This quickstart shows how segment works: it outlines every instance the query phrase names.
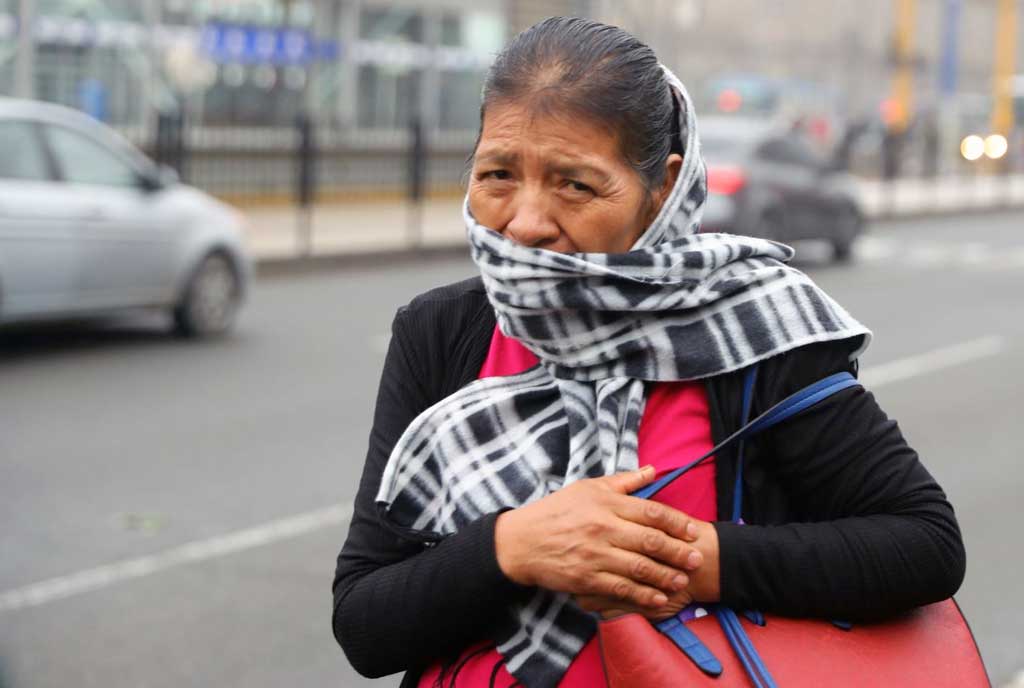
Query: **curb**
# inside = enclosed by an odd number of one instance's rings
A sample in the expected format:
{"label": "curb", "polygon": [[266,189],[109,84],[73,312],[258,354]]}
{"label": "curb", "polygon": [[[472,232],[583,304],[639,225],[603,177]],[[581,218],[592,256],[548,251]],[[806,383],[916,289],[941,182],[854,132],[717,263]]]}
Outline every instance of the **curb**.
{"label": "curb", "polygon": [[325,254],[318,254],[307,256],[278,256],[261,258],[255,257],[257,278],[278,278],[336,270],[350,270],[371,269],[383,266],[390,267],[405,264],[415,264],[429,261],[462,257],[469,258],[468,246],[463,243],[454,243],[419,247],[401,247],[371,251]]}

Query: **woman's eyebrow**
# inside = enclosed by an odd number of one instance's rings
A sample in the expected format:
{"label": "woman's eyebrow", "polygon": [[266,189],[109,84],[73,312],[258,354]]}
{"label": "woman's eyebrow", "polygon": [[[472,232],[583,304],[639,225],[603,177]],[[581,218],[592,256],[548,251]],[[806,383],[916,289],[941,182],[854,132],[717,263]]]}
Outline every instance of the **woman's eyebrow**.
{"label": "woman's eyebrow", "polygon": [[496,165],[504,167],[508,167],[513,166],[518,163],[519,158],[518,154],[502,151],[492,151],[476,156],[475,161],[478,163],[483,163]]}
{"label": "woman's eyebrow", "polygon": [[587,177],[596,178],[603,183],[610,181],[610,176],[604,171],[596,167],[580,163],[555,163],[548,166],[549,171],[560,176],[572,178]]}

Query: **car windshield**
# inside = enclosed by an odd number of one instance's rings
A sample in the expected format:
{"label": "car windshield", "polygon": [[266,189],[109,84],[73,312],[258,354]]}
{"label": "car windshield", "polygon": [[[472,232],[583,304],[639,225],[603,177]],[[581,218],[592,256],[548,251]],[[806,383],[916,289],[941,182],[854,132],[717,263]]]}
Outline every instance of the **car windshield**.
{"label": "car windshield", "polygon": [[738,136],[733,137],[718,134],[711,136],[701,136],[701,148],[705,159],[709,164],[724,163],[734,163],[747,156],[746,152],[750,147],[750,142],[746,137]]}

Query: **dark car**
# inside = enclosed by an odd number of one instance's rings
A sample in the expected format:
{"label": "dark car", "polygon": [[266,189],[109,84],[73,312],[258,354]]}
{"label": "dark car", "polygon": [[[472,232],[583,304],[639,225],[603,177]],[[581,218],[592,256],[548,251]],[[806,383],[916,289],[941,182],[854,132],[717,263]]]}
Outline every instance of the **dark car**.
{"label": "dark car", "polygon": [[701,123],[702,150],[708,167],[709,197],[703,218],[702,231],[735,233],[786,242],[808,239],[827,240],[833,247],[836,260],[844,261],[850,258],[853,243],[864,227],[864,219],[858,203],[853,179],[839,164],[817,152],[801,132],[793,128],[782,128],[768,121],[727,117],[723,118],[705,118]]}

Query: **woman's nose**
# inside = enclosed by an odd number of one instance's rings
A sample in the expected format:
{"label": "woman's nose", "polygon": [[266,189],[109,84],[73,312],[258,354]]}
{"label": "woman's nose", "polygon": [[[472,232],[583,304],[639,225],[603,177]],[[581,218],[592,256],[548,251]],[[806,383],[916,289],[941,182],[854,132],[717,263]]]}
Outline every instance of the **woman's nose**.
{"label": "woman's nose", "polygon": [[554,242],[559,238],[561,231],[551,214],[544,199],[534,194],[523,194],[520,198],[516,199],[511,220],[507,224],[503,233],[510,239],[524,246],[541,247]]}

